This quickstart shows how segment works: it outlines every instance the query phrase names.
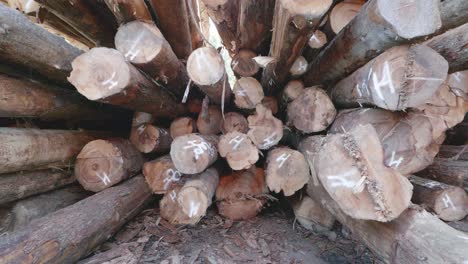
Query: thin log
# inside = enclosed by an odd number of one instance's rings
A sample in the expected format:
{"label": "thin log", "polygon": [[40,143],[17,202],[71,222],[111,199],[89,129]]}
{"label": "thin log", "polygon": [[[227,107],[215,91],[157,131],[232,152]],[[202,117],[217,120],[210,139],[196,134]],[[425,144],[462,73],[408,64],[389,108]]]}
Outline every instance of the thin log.
{"label": "thin log", "polygon": [[76,156],[85,144],[93,140],[107,136],[109,134],[103,133],[82,131],[64,130],[45,130],[35,129],[5,128],[0,128],[0,145],[3,149],[0,153],[0,173],[28,170],[47,167],[52,168],[69,167],[73,162]]}
{"label": "thin log", "polygon": [[[71,63],[74,58],[83,52],[67,43],[64,39],[51,33],[32,22],[26,17],[18,11],[11,9],[4,5],[0,5],[0,31],[2,35],[0,42],[0,56],[2,63],[15,65],[30,69],[46,77],[51,80],[61,83],[67,83],[66,79],[72,69]],[[9,34],[9,32],[14,32],[14,34]]]}
{"label": "thin log", "polygon": [[123,24],[135,20],[151,21],[152,19],[151,15],[146,5],[144,0],[104,0],[105,4],[107,5],[109,9],[114,15],[118,23],[119,24]]}
{"label": "thin log", "polygon": [[[199,4],[198,0],[187,0],[186,2],[187,8],[190,32],[191,36],[191,40],[192,50],[202,47],[204,44],[204,35],[201,28],[201,16],[199,8]],[[192,8],[194,17],[192,19],[192,13],[190,12],[190,8]]]}
{"label": "thin log", "polygon": [[350,74],[378,55],[391,47],[407,43],[423,36],[430,35],[440,28],[441,24],[439,9],[439,1],[435,0],[419,0],[411,2],[400,1],[372,0],[363,6],[358,14],[348,25],[345,30],[340,31],[339,33],[318,56],[312,63],[304,78],[305,84],[308,86],[315,84],[334,84]]}
{"label": "thin log", "polygon": [[432,49],[422,45],[415,45],[413,46],[400,46],[392,48],[383,53],[336,84],[330,92],[333,100],[336,104],[342,107],[356,107],[363,104],[375,105],[382,108],[394,111],[397,110],[404,110],[407,108],[420,106],[433,97],[437,90],[447,77],[448,65],[445,59]]}
{"label": "thin log", "polygon": [[275,2],[274,0],[240,0],[238,6],[238,17],[236,30],[238,46],[240,48],[250,49],[258,53],[263,53],[269,43],[272,26],[273,17]]}
{"label": "thin log", "polygon": [[447,184],[455,186],[461,187],[468,191],[468,162],[466,161],[440,158],[436,158],[433,163],[428,166],[423,170],[415,174],[419,176],[430,179]]}
{"label": "thin log", "polygon": [[294,62],[291,66],[290,70],[289,71],[292,77],[298,77],[302,75],[306,72],[308,67],[308,63],[304,56],[299,56]]}
{"label": "thin log", "polygon": [[199,132],[203,135],[215,135],[220,133],[221,131],[221,125],[223,118],[221,110],[219,106],[217,105],[211,105],[206,108],[201,110],[203,111],[199,114],[196,125]]}
{"label": "thin log", "polygon": [[140,152],[145,153],[168,153],[172,142],[172,138],[168,130],[164,128],[157,127],[153,125],[149,124],[143,124],[136,129],[136,133],[131,134],[130,139],[132,143]]}
{"label": "thin log", "polygon": [[454,28],[466,23],[468,23],[468,17],[465,15],[468,11],[468,3],[463,0],[450,0],[441,2],[440,13],[442,22],[442,26],[438,32],[445,32],[446,30]]}
{"label": "thin log", "polygon": [[454,72],[468,69],[468,50],[465,48],[468,44],[468,22],[453,29],[449,30],[442,34],[434,37],[422,43],[433,49],[441,55],[448,61],[450,73]]}
{"label": "thin log", "polygon": [[202,172],[217,160],[218,156],[217,149],[216,147],[219,140],[217,136],[212,135],[212,136],[193,134],[189,134],[181,136],[174,139],[171,145],[170,155],[175,166],[182,174],[194,174]]}
{"label": "thin log", "polygon": [[329,21],[331,26],[332,31],[337,34],[355,17],[361,8],[365,4],[365,0],[346,0],[335,5],[330,13],[329,17]]}
{"label": "thin log", "polygon": [[180,136],[189,134],[194,133],[197,131],[196,125],[196,121],[192,118],[188,117],[181,117],[179,118],[178,118],[173,121],[172,122],[170,126],[170,134],[173,139]]}
{"label": "thin log", "polygon": [[183,184],[184,179],[182,174],[176,169],[169,155],[165,155],[152,161],[144,163],[143,168],[143,174],[147,182],[153,193],[160,194],[164,194],[171,190],[177,186]]}
{"label": "thin log", "polygon": [[468,145],[461,145],[457,146],[453,145],[442,145],[439,150],[437,157],[438,158],[453,160],[457,160],[468,161]]}
{"label": "thin log", "polygon": [[161,217],[168,221],[170,223],[174,225],[181,225],[192,224],[192,225],[197,223],[197,221],[193,220],[187,215],[183,212],[181,207],[177,201],[178,196],[183,185],[176,185],[174,188],[166,192],[161,200],[160,199],[159,205]]}
{"label": "thin log", "polygon": [[241,77],[251,77],[255,75],[256,75],[259,70],[258,64],[252,59],[258,55],[254,52],[250,50],[244,49],[242,49],[238,51],[236,55],[232,58],[231,67],[235,74],[236,74]]}
{"label": "thin log", "polygon": [[93,252],[97,246],[104,242],[117,231],[129,220],[142,210],[150,199],[151,193],[143,177],[139,176],[129,180],[122,184],[108,189],[42,218],[35,221],[22,230],[3,236],[0,242],[0,263],[21,263],[25,262],[50,263],[73,263]]}
{"label": "thin log", "polygon": [[185,114],[187,111],[186,107],[178,103],[175,97],[145,77],[133,66],[126,61],[124,56],[116,50],[105,48],[93,48],[88,52],[81,55],[72,62],[73,70],[68,80],[76,87],[79,92],[90,100],[97,100],[102,102],[121,106],[127,108],[152,114],[156,117],[174,117]]}
{"label": "thin log", "polygon": [[158,24],[159,27],[172,48],[179,59],[187,59],[193,49],[189,22],[190,16],[187,7],[187,0],[148,0],[151,6],[156,15]]}
{"label": "thin log", "polygon": [[219,184],[216,190],[216,195],[217,207],[220,215],[232,220],[246,220],[255,217],[262,209],[266,201],[264,194],[269,193],[265,181],[264,170],[261,168],[252,167],[251,169],[232,173],[233,174],[224,175],[220,177]]}
{"label": "thin log", "polygon": [[303,52],[303,56],[305,57],[308,62],[312,62],[317,56],[322,48],[323,47],[327,44],[328,40],[327,41],[327,36],[324,32],[320,30],[316,30],[308,40],[308,44]]}
{"label": "thin log", "polygon": [[468,213],[468,196],[462,188],[448,185],[439,182],[418,177],[419,176],[411,176],[410,180],[414,188],[412,201],[417,204],[423,204],[428,207],[434,212],[436,213],[439,218],[445,221],[458,221],[464,218]]}
{"label": "thin log", "polygon": [[201,0],[205,6],[209,16],[215,25],[224,45],[228,50],[231,54],[235,54],[240,47],[239,43],[239,39],[237,37],[237,24],[238,20],[239,10],[240,1],[216,0]]}
{"label": "thin log", "polygon": [[10,8],[18,10],[24,13],[25,14],[34,14],[38,13],[40,8],[40,4],[33,0],[8,0],[7,3]]}
{"label": "thin log", "polygon": [[13,201],[21,199],[34,195],[57,189],[64,186],[72,183],[76,181],[75,176],[69,171],[53,169],[48,169],[46,170],[42,170],[26,172],[21,172],[5,174],[1,175],[0,180],[0,204],[4,204]]}
{"label": "thin log", "polygon": [[246,134],[234,131],[221,136],[218,145],[218,149],[220,156],[226,159],[230,167],[234,170],[241,170],[248,169],[258,161],[259,157],[259,151]]}
{"label": "thin log", "polygon": [[256,105],[260,103],[264,97],[264,93],[261,85],[255,78],[249,77],[243,77],[238,79],[234,86],[233,92],[235,96],[235,101],[236,106],[242,109],[255,109]]}
{"label": "thin log", "polygon": [[450,89],[455,95],[464,99],[464,101],[468,101],[468,70],[464,70],[466,71],[461,71],[450,74],[449,75],[446,81],[446,83]]}
{"label": "thin log", "polygon": [[152,78],[172,92],[182,99],[188,81],[188,77],[184,66],[179,60],[169,44],[160,31],[152,22],[133,21],[120,26],[115,37],[115,43],[116,49],[122,53],[128,61],[146,73]]}
{"label": "thin log", "polygon": [[52,0],[36,0],[41,4],[84,36],[85,36],[97,46],[113,46],[113,40],[116,30],[114,26],[110,23],[99,13],[95,10],[91,4],[83,0],[72,0],[68,1]]}
{"label": "thin log", "polygon": [[287,147],[278,147],[268,152],[266,167],[266,182],[269,189],[274,192],[278,193],[282,191],[285,196],[290,196],[303,187],[308,181],[310,177],[309,168],[306,160],[303,154],[295,150],[293,150]]}
{"label": "thin log", "polygon": [[246,134],[249,130],[248,123],[247,119],[242,115],[236,112],[229,112],[224,115],[224,119],[222,121],[221,127],[221,131],[224,135],[225,134],[236,131],[242,133]]}
{"label": "thin log", "polygon": [[87,190],[95,192],[99,192],[112,186],[124,180],[134,176],[140,171],[143,164],[143,158],[140,152],[133,146],[131,142],[125,139],[117,138],[104,140],[94,140],[85,145],[77,157],[75,164],[75,175],[79,183]]}
{"label": "thin log", "polygon": [[326,129],[333,121],[336,115],[336,110],[332,102],[324,90],[319,86],[316,86],[307,88],[293,101],[289,104],[287,109],[288,117],[288,123],[291,124],[302,132],[307,133],[318,132]]}
{"label": "thin log", "polygon": [[[191,53],[187,61],[187,71],[190,78],[214,103],[220,104],[223,100],[223,89],[224,91],[224,101],[228,102],[231,94],[231,90],[227,81],[223,59],[216,49],[209,47],[203,47],[195,50]],[[207,69],[211,69],[208,72]]]}
{"label": "thin log", "polygon": [[288,75],[288,72],[294,62],[301,53],[303,48],[317,27],[319,22],[331,6],[332,0],[299,2],[290,0],[280,0],[276,2],[273,21],[273,33],[269,56],[274,58],[275,61],[267,65],[263,72],[262,79],[262,85],[265,89],[265,93],[269,95],[273,94],[277,91],[278,87],[282,87]]}
{"label": "thin log", "polygon": [[295,218],[302,226],[309,230],[315,231],[322,232],[326,230],[330,230],[333,226],[336,220],[334,216],[326,209],[319,203],[316,202],[305,193],[299,193],[298,195],[294,195],[289,201],[291,205],[294,212]]}
{"label": "thin log", "polygon": [[250,115],[247,119],[248,119],[249,127],[248,136],[257,147],[257,148],[262,150],[266,150],[278,144],[281,139],[283,135],[283,123],[278,119],[273,116],[271,110],[262,105],[258,105],[256,108],[256,112],[254,115]]}

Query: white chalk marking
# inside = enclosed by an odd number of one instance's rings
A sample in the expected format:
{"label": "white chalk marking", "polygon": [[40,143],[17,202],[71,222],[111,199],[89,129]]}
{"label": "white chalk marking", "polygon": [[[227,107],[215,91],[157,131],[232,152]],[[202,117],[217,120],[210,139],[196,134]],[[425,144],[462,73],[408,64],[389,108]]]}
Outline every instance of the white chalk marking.
{"label": "white chalk marking", "polygon": [[196,215],[197,214],[200,207],[200,203],[198,202],[194,202],[192,199],[190,202],[190,207],[189,216],[190,218]]}
{"label": "white chalk marking", "polygon": [[170,197],[172,201],[176,201],[175,200],[177,196],[177,194],[173,189],[172,191],[169,195],[169,197]]}
{"label": "white chalk marking", "polygon": [[142,38],[145,33],[144,31],[143,31],[138,34],[138,35],[134,40],[132,43],[132,45],[129,50],[124,56],[131,61],[139,54],[140,50],[139,48],[135,50],[135,49],[138,45],[140,42]]}
{"label": "white chalk marking", "polygon": [[339,175],[331,175],[327,177],[328,181],[330,182],[330,186],[334,188],[335,187],[340,187],[353,188],[356,186],[356,182],[351,180],[347,179],[348,177],[354,175],[356,172],[356,170],[351,170],[353,171],[348,171],[343,173]]}
{"label": "white chalk marking", "polygon": [[233,149],[236,150],[237,150],[240,145],[244,140],[245,139],[240,136],[236,136],[236,137],[230,140],[229,143],[232,145],[234,142]]}
{"label": "white chalk marking", "polygon": [[104,172],[98,173],[97,171],[96,175],[98,176],[105,186],[106,186],[111,183],[111,182],[106,172]]}
{"label": "white chalk marking", "polygon": [[177,170],[169,169],[166,171],[166,175],[169,177],[164,178],[163,183],[164,181],[164,190],[167,190],[170,185],[172,182],[176,182],[180,180],[181,176],[181,173]]}
{"label": "white chalk marking", "polygon": [[236,94],[239,96],[244,97],[247,95],[245,90],[242,88],[240,88],[236,90]]}
{"label": "white chalk marking", "polygon": [[429,181],[431,182],[427,182],[422,185],[428,188],[431,188],[442,185],[438,182],[434,181]]}
{"label": "white chalk marking", "polygon": [[195,156],[195,160],[198,160],[200,157],[200,155],[204,154],[206,150],[209,150],[211,156],[211,150],[210,146],[206,142],[198,140],[193,140],[186,142],[189,144],[183,148],[186,149],[192,149]]}
{"label": "white chalk marking", "polygon": [[273,133],[273,134],[263,140],[262,145],[262,147],[267,148],[275,144],[275,141],[274,143],[273,139],[276,135],[276,133]]}
{"label": "white chalk marking", "polygon": [[307,68],[308,64],[301,60],[300,62],[299,60],[299,66],[298,68],[299,72],[305,72]]}
{"label": "white chalk marking", "polygon": [[384,99],[381,88],[387,86],[389,87],[391,93],[395,93],[395,89],[391,79],[391,74],[389,65],[387,61],[384,64],[384,68],[382,73],[383,77],[383,78],[379,80],[377,75],[376,73],[372,73],[373,87],[376,92],[378,97],[383,101]]}
{"label": "white chalk marking", "polygon": [[446,192],[444,196],[442,199],[442,200],[444,204],[445,208],[452,207],[453,209],[457,209],[456,208],[451,199]]}
{"label": "white chalk marking", "polygon": [[109,79],[106,80],[100,83],[103,85],[108,85],[108,87],[107,87],[109,90],[114,88],[116,85],[117,87],[118,81],[114,81],[114,79],[116,76],[116,72],[114,71]]}
{"label": "white chalk marking", "polygon": [[281,163],[279,164],[278,168],[281,168],[286,161],[288,160],[291,155],[292,154],[288,154],[284,153],[283,154],[279,156],[276,160],[276,162],[277,162]]}
{"label": "white chalk marking", "polygon": [[137,128],[137,132],[141,135],[143,133],[146,126],[144,125],[142,125]]}
{"label": "white chalk marking", "polygon": [[[391,159],[389,165],[389,166],[393,168],[398,168],[403,160],[404,160],[403,157],[401,157],[397,160],[395,160],[395,151],[393,151],[392,154]],[[394,167],[393,166],[393,165],[397,165]]]}
{"label": "white chalk marking", "polygon": [[410,80],[419,80],[434,81],[443,81],[443,79],[438,78],[422,77],[408,77],[405,79]]}

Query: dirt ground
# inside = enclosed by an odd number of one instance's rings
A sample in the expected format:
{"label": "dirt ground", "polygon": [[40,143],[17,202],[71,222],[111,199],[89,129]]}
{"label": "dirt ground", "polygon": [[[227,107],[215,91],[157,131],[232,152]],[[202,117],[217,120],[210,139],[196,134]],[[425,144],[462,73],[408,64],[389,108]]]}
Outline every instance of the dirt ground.
{"label": "dirt ground", "polygon": [[95,254],[79,262],[81,264],[89,264],[106,263],[110,264],[159,263],[171,264],[186,263],[283,263],[291,264],[310,263],[382,263],[360,243],[351,239],[351,235],[338,224],[328,234],[319,234],[307,230],[294,221],[294,216],[291,210],[285,206],[275,202],[254,219],[234,222],[224,219],[217,214],[215,208],[210,209],[206,217],[201,220],[196,226],[187,226],[175,227],[159,217],[158,207],[145,210],[121,229],[115,236],[111,238],[98,249]]}

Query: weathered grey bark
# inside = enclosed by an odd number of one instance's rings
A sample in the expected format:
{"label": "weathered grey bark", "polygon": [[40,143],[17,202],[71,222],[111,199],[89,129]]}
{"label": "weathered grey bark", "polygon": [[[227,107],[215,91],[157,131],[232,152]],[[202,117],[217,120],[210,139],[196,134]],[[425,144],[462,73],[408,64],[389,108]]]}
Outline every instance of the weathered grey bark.
{"label": "weathered grey bark", "polygon": [[442,26],[437,32],[443,32],[449,29],[454,28],[463,24],[468,23],[468,16],[466,15],[468,12],[468,2],[465,0],[446,0],[441,2],[440,13],[441,14]]}
{"label": "weathered grey bark", "polygon": [[118,23],[120,24],[128,22],[135,20],[151,21],[152,19],[144,0],[104,0],[104,1],[110,10],[114,15]]}
{"label": "weathered grey bark", "polygon": [[452,145],[442,145],[439,150],[437,157],[438,158],[442,158],[452,160],[459,160],[468,161],[468,145],[462,145],[458,146]]}
{"label": "weathered grey bark", "polygon": [[74,263],[83,257],[91,253],[98,245],[106,240],[124,224],[138,213],[149,200],[151,196],[151,192],[142,176],[138,176],[129,180],[122,184],[99,193],[33,222],[27,227],[17,232],[3,236],[0,242],[0,263]]}
{"label": "weathered grey bark", "polygon": [[447,184],[461,187],[468,191],[468,161],[456,160],[450,159],[436,158],[433,163],[423,170],[415,174],[418,176],[438,181]]}
{"label": "weathered grey bark", "polygon": [[1,64],[5,64],[9,66],[15,65],[29,68],[51,80],[66,84],[66,78],[72,69],[71,64],[72,60],[83,52],[67,43],[64,39],[50,33],[46,30],[35,24],[21,13],[4,5],[0,5],[0,54]]}

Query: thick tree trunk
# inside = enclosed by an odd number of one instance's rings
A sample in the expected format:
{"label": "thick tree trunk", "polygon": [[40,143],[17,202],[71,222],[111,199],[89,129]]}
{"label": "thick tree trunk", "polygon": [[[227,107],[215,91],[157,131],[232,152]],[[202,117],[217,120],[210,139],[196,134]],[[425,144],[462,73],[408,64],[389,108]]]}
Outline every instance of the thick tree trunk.
{"label": "thick tree trunk", "polygon": [[255,78],[251,77],[242,77],[236,81],[234,87],[233,92],[235,96],[235,105],[241,109],[255,109],[256,105],[260,103],[264,99],[264,94],[262,86]]}
{"label": "thick tree trunk", "polygon": [[468,163],[467,161],[447,159],[440,158],[436,158],[433,163],[423,170],[415,174],[419,176],[441,182],[447,184],[456,186],[461,187],[468,191]]}
{"label": "thick tree trunk", "polygon": [[450,145],[442,145],[439,150],[438,155],[437,153],[437,158],[452,160],[457,160],[468,161],[468,145],[462,145],[458,146]]}
{"label": "thick tree trunk", "polygon": [[90,40],[94,42],[96,46],[104,46],[113,47],[113,40],[116,30],[113,25],[106,20],[103,16],[94,10],[92,5],[83,0],[72,0],[68,1],[52,0],[36,0],[57,16]]}
{"label": "thick tree trunk", "polygon": [[188,134],[186,135],[180,136],[174,139],[171,145],[170,155],[175,166],[181,173],[188,174],[193,174],[200,173],[203,171],[216,161],[218,157],[217,146],[219,140],[218,136],[210,135],[212,136],[204,135],[205,136],[194,134]]}
{"label": "thick tree trunk", "polygon": [[345,30],[342,30],[328,45],[313,62],[305,76],[305,80],[306,86],[317,84],[334,84],[360,67],[381,53],[393,46],[400,45],[411,41],[416,38],[432,34],[440,28],[441,24],[438,0],[418,0],[410,3],[403,1],[372,0],[363,6],[358,14],[348,25]]}
{"label": "thick tree trunk", "polygon": [[139,176],[129,180],[118,186],[110,188],[34,222],[27,227],[17,232],[3,236],[0,242],[0,263],[72,263],[89,254],[100,244],[106,240],[129,220],[142,210],[151,197],[151,192],[143,177]]}
{"label": "thick tree trunk", "polygon": [[0,104],[0,117],[15,117],[13,118],[25,117],[38,118],[44,120],[108,120],[115,119],[109,110],[96,104],[90,102],[82,98],[79,94],[56,87],[43,85],[43,84],[23,79],[18,79],[0,74],[0,93],[2,96],[2,104]]}
{"label": "thick tree trunk", "polygon": [[153,125],[149,124],[143,124],[136,128],[135,132],[131,134],[130,139],[132,143],[140,152],[145,153],[168,153],[172,142],[172,138],[168,130],[164,128],[157,127]]}
{"label": "thick tree trunk", "polygon": [[448,61],[450,73],[458,71],[467,70],[468,68],[468,49],[466,48],[468,45],[468,22],[456,28],[449,30],[442,34],[434,37],[422,43],[433,49],[441,55]]}
{"label": "thick tree trunk", "polygon": [[274,192],[278,193],[282,191],[285,196],[290,196],[303,187],[308,181],[310,177],[309,168],[306,160],[303,154],[295,150],[293,150],[287,147],[278,147],[268,152],[266,167],[266,182],[269,189]]}
{"label": "thick tree trunk", "polygon": [[318,86],[305,89],[296,99],[289,104],[287,109],[288,123],[291,124],[302,132],[307,133],[318,132],[326,129],[333,121],[336,115],[336,110],[332,102],[324,90]]}
{"label": "thick tree trunk", "polygon": [[136,20],[151,21],[152,19],[151,15],[146,5],[144,0],[104,0],[104,1],[110,10],[114,15],[118,23],[121,24]]}
{"label": "thick tree trunk", "polygon": [[410,180],[414,187],[414,193],[412,199],[413,202],[419,204],[423,204],[436,213],[439,218],[445,221],[457,221],[463,219],[468,213],[468,196],[462,188],[448,185],[439,182],[418,177],[419,176],[411,176]]}
{"label": "thick tree trunk", "polygon": [[257,74],[258,70],[259,72],[259,67],[257,63],[252,59],[257,56],[257,54],[250,50],[244,49],[240,49],[232,59],[231,67],[235,74],[241,77],[252,77]]}
{"label": "thick tree trunk", "polygon": [[187,0],[149,0],[152,8],[156,14],[157,18],[157,24],[160,29],[179,59],[187,59],[193,49],[189,23],[190,15],[187,9]]}
{"label": "thick tree trunk", "polygon": [[105,48],[93,48],[88,52],[76,58],[72,63],[73,71],[68,79],[77,89],[84,96],[91,100],[97,100],[102,102],[121,106],[127,108],[152,114],[156,117],[175,117],[183,114],[187,112],[187,108],[183,105],[178,103],[175,97],[170,94],[163,88],[158,86],[144,76],[133,66],[127,62],[122,54],[116,50]]}
{"label": "thick tree trunk", "polygon": [[118,138],[105,140],[94,140],[85,145],[76,158],[75,169],[75,175],[77,179],[84,188],[89,191],[98,192],[108,188],[124,180],[136,175],[141,169],[143,162],[143,158],[141,154],[132,144],[129,140]]}
{"label": "thick tree trunk", "polygon": [[240,132],[234,131],[235,132],[230,132],[221,136],[218,145],[218,149],[220,156],[226,159],[230,167],[234,170],[241,170],[248,169],[258,161],[259,157],[259,151],[246,134]]}
{"label": "thick tree trunk", "polygon": [[175,187],[175,186],[183,184],[184,180],[183,176],[175,167],[169,155],[165,155],[152,161],[144,163],[143,168],[143,174],[148,184],[153,192],[157,194],[164,194]]}
{"label": "thick tree trunk", "polygon": [[264,170],[261,168],[256,168],[255,166],[248,170],[231,173],[233,174],[224,175],[220,177],[219,184],[216,190],[216,198],[218,210],[221,215],[232,220],[245,220],[255,217],[261,210],[266,202],[264,195],[268,193],[268,190],[265,181]]}
{"label": "thick tree trunk", "polygon": [[261,150],[266,150],[278,144],[283,136],[283,123],[278,119],[273,116],[271,110],[260,104],[256,108],[256,114],[248,116],[249,130],[247,134],[254,144]]}
{"label": "thick tree trunk", "polygon": [[151,22],[134,21],[125,24],[120,27],[115,37],[115,43],[116,49],[122,53],[128,61],[146,73],[152,78],[182,99],[184,91],[188,82],[188,77],[184,66],[179,60],[169,44],[156,26]]}
{"label": "thick tree trunk", "polygon": [[448,67],[447,61],[435,51],[423,45],[407,46],[405,45],[392,48],[383,53],[336,84],[330,92],[334,102],[338,105],[344,107],[356,107],[363,104],[369,104],[393,111],[398,110],[405,110],[406,108],[419,106],[430,100],[447,77]]}
{"label": "thick tree trunk", "polygon": [[442,22],[442,27],[438,30],[439,33],[459,26],[463,24],[468,23],[468,16],[465,15],[468,13],[468,2],[464,0],[447,0],[447,1],[441,1],[440,14]]}
{"label": "thick tree trunk", "polygon": [[247,133],[249,129],[247,120],[243,115],[236,112],[229,112],[224,115],[224,119],[222,120],[221,129],[222,134],[226,134],[234,131],[246,134]]}
{"label": "thick tree trunk", "polygon": [[0,128],[0,144],[2,151],[0,151],[0,173],[4,173],[48,167],[52,168],[65,167],[70,167],[76,156],[85,144],[95,139],[104,137],[109,135],[103,133],[82,131],[60,130],[20,129],[18,128]]}
{"label": "thick tree trunk", "polygon": [[320,30],[316,30],[313,34],[308,40],[308,44],[305,48],[303,55],[306,59],[308,62],[312,62],[317,56],[322,48],[323,47],[327,44],[328,40],[327,39],[327,35],[323,32]]}
{"label": "thick tree trunk", "polygon": [[[225,102],[228,102],[231,94],[231,90],[228,83],[223,60],[221,56],[216,49],[209,47],[203,47],[195,50],[189,56],[187,63],[187,71],[190,78],[211,100],[211,101],[220,105],[223,100],[223,96]],[[207,69],[211,69],[208,72]]]}
{"label": "thick tree trunk", "polygon": [[188,117],[181,117],[179,118],[178,118],[173,121],[172,122],[170,126],[170,134],[173,139],[180,136],[189,134],[194,133],[197,131],[196,125],[196,121],[192,118]]}
{"label": "thick tree trunk", "polygon": [[26,172],[20,172],[0,175],[0,204],[4,204],[13,201],[21,199],[34,195],[57,189],[64,186],[72,183],[76,181],[75,177],[71,172],[63,170],[48,169],[46,170],[42,170]]}
{"label": "thick tree trunk", "polygon": [[21,66],[24,68],[30,69],[46,77],[51,80],[62,83],[67,83],[66,78],[72,69],[71,63],[74,58],[83,52],[67,43],[64,39],[51,33],[30,21],[23,14],[4,5],[0,5],[0,33],[2,37],[0,39],[0,56],[2,63],[11,66]]}
{"label": "thick tree trunk", "polygon": [[289,70],[294,62],[301,53],[304,47],[316,28],[318,27],[318,23],[328,10],[332,4],[331,0],[310,1],[304,2],[305,1],[298,2],[290,0],[276,0],[273,22],[273,35],[269,55],[275,59],[275,61],[267,65],[263,72],[262,81],[262,86],[264,87],[266,94],[270,95],[274,94],[278,91],[278,87],[282,87],[288,75]]}

